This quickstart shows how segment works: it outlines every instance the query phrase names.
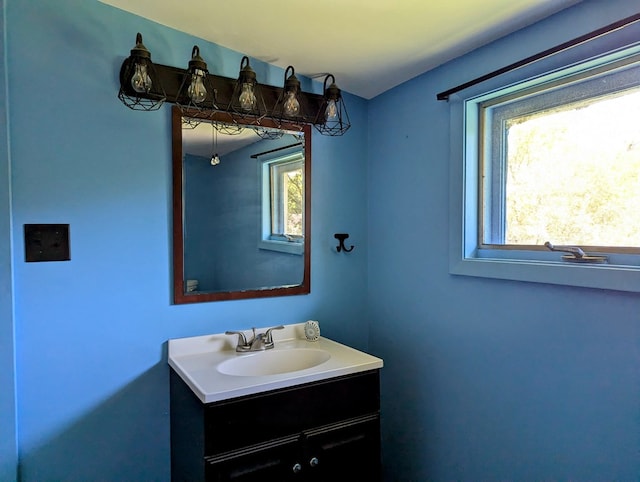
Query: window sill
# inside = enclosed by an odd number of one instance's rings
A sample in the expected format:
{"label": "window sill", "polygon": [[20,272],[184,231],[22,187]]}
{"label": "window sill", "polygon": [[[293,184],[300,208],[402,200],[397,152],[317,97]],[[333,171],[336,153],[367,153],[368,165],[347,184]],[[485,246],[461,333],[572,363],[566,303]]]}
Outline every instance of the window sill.
{"label": "window sill", "polygon": [[489,278],[572,286],[633,292],[640,292],[640,267],[621,265],[603,264],[595,265],[575,264],[567,262],[528,260],[485,258],[463,258],[450,261],[450,274]]}
{"label": "window sill", "polygon": [[285,241],[267,240],[260,240],[258,243],[258,248],[260,249],[274,251],[296,255],[302,255],[304,252],[304,244],[302,243]]}

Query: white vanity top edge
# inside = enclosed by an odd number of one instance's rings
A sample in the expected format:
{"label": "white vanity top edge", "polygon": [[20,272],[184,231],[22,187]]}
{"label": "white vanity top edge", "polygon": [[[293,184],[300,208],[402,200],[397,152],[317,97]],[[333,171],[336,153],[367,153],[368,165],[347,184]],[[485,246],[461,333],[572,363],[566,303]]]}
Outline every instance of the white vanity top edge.
{"label": "white vanity top edge", "polygon": [[[237,335],[216,334],[168,340],[168,363],[203,403],[215,402],[292,386],[382,368],[384,360],[323,337],[313,342],[306,340],[304,334],[304,323],[285,325],[283,330],[272,331],[275,347],[268,352],[303,348],[323,350],[331,355],[327,361],[311,368],[283,373],[255,376],[239,376],[223,374],[217,368],[221,363],[239,357],[247,357],[264,352],[236,353]],[[251,335],[251,330],[244,330],[247,335]]]}

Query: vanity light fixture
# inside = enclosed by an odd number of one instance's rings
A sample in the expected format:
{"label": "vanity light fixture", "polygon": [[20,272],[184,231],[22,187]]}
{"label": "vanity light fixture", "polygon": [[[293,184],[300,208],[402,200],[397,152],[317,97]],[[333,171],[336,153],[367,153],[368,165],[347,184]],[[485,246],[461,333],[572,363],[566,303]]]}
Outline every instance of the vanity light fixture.
{"label": "vanity light fixture", "polygon": [[232,113],[232,116],[237,116],[243,119],[252,119],[254,124],[259,124],[261,119],[266,116],[267,112],[266,106],[257,79],[255,71],[251,68],[248,57],[244,56],[241,61],[240,70],[227,110]]}
{"label": "vanity light fixture", "polygon": [[274,115],[286,120],[304,119],[303,101],[301,95],[301,91],[300,82],[295,75],[295,70],[293,66],[288,66],[284,75],[284,85],[279,97],[274,108]]}
{"label": "vanity light fixture", "polygon": [[[300,86],[300,82],[295,75],[295,71],[293,66],[288,66],[284,74],[284,84],[280,92],[272,111],[271,116],[279,127],[285,124],[292,124],[297,122],[304,122],[304,115],[303,104]],[[263,139],[276,139],[280,138],[284,135],[284,131],[280,128],[273,130],[256,129],[256,133]]]}
{"label": "vanity light fixture", "polygon": [[[191,58],[188,64],[188,68],[183,76],[182,83],[178,92],[177,99],[177,103],[184,113],[188,108],[199,113],[197,114],[210,114],[217,109],[215,102],[215,96],[216,92],[212,83],[212,76],[208,75],[207,64],[200,55],[199,46],[193,46]],[[196,117],[190,117],[189,126],[194,127],[199,124],[204,116],[199,115]]]}
{"label": "vanity light fixture", "polygon": [[[324,97],[315,121],[315,127],[321,134],[331,136],[342,136],[351,126],[345,104],[340,90],[335,83],[335,78],[332,74],[328,74],[325,78],[323,86]],[[327,82],[331,77],[331,84],[327,88]]]}
{"label": "vanity light fixture", "polygon": [[[151,54],[142,42],[142,35],[138,32],[135,46],[124,60],[120,69],[120,86],[118,97],[128,107],[134,110],[150,111],[159,109],[164,102],[175,104],[181,109],[184,128],[193,128],[205,121],[214,123],[217,131],[229,134],[237,134],[246,128],[253,128],[260,137],[271,139],[282,137],[284,129],[297,128],[306,124],[314,124],[321,135],[342,136],[351,126],[340,89],[336,86],[334,77],[331,73],[325,77],[322,95],[302,91],[292,65],[285,70],[283,87],[259,84],[247,56],[242,57],[237,80],[209,73],[206,63],[200,55],[199,46],[194,46],[187,70],[151,62]],[[256,129],[264,125],[271,129]]]}
{"label": "vanity light fixture", "polygon": [[140,110],[149,111],[159,109],[166,99],[166,95],[164,91],[154,65],[151,59],[151,53],[144,45],[142,41],[142,35],[137,32],[136,39],[136,44],[130,52],[130,56],[123,62],[120,72],[120,82],[121,84],[118,96],[123,103],[128,107],[134,110]]}

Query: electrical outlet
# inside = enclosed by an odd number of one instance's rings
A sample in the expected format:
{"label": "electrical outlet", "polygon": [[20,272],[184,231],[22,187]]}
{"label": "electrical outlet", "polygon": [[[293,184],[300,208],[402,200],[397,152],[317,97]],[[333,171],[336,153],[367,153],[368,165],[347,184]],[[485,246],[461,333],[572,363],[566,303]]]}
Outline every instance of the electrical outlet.
{"label": "electrical outlet", "polygon": [[24,224],[25,253],[25,261],[30,262],[53,261],[66,261],[70,259],[69,224]]}

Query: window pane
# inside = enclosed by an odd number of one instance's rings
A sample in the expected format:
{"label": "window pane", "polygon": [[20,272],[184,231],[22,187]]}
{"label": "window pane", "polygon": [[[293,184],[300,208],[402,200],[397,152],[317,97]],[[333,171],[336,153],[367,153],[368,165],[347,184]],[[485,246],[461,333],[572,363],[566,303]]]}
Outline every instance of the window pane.
{"label": "window pane", "polygon": [[271,235],[302,238],[303,232],[304,186],[303,166],[301,161],[274,163],[271,166]]}
{"label": "window pane", "polygon": [[285,234],[302,236],[303,232],[302,218],[303,208],[303,196],[302,169],[300,168],[286,172],[283,177],[284,189],[286,196],[283,204],[284,210]]}
{"label": "window pane", "polygon": [[546,240],[559,244],[572,244],[594,246],[640,246],[640,135],[640,88],[625,92],[559,106],[531,115],[510,119],[505,124],[507,169],[506,188],[506,244],[542,245]]}

